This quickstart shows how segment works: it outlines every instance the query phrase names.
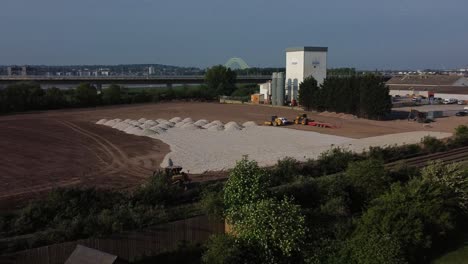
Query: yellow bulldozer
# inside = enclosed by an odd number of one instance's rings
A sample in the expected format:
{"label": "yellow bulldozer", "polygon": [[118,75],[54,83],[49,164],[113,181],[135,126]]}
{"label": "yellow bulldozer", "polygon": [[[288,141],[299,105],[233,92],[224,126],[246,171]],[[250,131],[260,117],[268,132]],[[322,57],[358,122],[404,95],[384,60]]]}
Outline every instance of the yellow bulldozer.
{"label": "yellow bulldozer", "polygon": [[308,119],[307,114],[303,114],[301,115],[297,115],[294,121],[295,124],[308,125],[308,124],[310,120]]}
{"label": "yellow bulldozer", "polygon": [[264,122],[264,125],[271,126],[282,126],[288,124],[288,122],[286,118],[282,117],[275,116],[271,116],[271,120],[269,121]]}

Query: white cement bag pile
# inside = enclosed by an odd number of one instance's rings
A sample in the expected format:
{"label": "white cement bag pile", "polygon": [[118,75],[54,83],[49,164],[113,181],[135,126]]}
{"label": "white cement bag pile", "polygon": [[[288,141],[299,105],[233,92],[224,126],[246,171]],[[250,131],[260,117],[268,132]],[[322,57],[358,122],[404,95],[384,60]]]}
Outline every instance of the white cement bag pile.
{"label": "white cement bag pile", "polygon": [[135,126],[139,126],[140,124],[141,123],[135,120],[131,120],[129,123]]}
{"label": "white cement bag pile", "polygon": [[173,123],[177,123],[182,121],[182,118],[178,117],[175,117],[169,120],[169,121]]}
{"label": "white cement bag pile", "polygon": [[194,124],[201,127],[207,125],[209,122],[208,121],[204,119],[201,119],[196,122]]}
{"label": "white cement bag pile", "polygon": [[159,123],[165,122],[168,120],[163,119],[159,118],[161,119],[157,119],[155,120]]}
{"label": "white cement bag pile", "polygon": [[257,123],[256,123],[252,121],[250,121],[243,123],[242,127],[243,126],[244,127],[253,127],[258,126]]}
{"label": "white cement bag pile", "polygon": [[143,123],[144,123],[148,120],[144,118],[140,118],[138,121],[138,122]]}
{"label": "white cement bag pile", "polygon": [[222,126],[224,125],[220,120],[217,120],[213,121],[210,123],[203,126],[203,128],[207,129],[213,126]]}
{"label": "white cement bag pile", "polygon": [[191,119],[193,118],[188,118],[190,117],[183,119],[182,122],[186,123],[190,123],[188,122],[192,123],[195,122]]}
{"label": "white cement bag pile", "polygon": [[122,122],[124,122],[128,123],[132,121],[131,119],[126,119]]}
{"label": "white cement bag pile", "polygon": [[105,119],[102,119],[98,121],[97,120],[96,124],[101,125],[107,122],[109,120]]}
{"label": "white cement bag pile", "polygon": [[211,131],[223,131],[225,129],[224,125],[217,125],[215,124],[211,126],[206,130]]}
{"label": "white cement bag pile", "polygon": [[196,124],[191,123],[187,123],[185,124],[180,128],[187,130],[195,130],[200,129],[200,127],[195,125]]}

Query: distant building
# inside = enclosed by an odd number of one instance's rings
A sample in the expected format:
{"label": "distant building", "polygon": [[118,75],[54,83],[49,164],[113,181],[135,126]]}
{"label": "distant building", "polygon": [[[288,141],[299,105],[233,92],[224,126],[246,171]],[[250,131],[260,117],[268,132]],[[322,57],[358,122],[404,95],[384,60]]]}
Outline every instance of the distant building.
{"label": "distant building", "polygon": [[155,67],[151,66],[148,68],[148,74],[150,75],[154,75],[155,73]]}
{"label": "distant building", "polygon": [[319,85],[323,83],[327,76],[327,59],[328,47],[299,47],[297,48],[288,48],[286,51],[286,94],[289,100],[293,99],[297,100],[298,95],[299,85],[306,78],[311,76],[315,78]]}
{"label": "distant building", "polygon": [[7,72],[8,76],[24,76],[28,75],[28,67],[24,66],[18,67],[20,66],[11,66],[7,67]]}
{"label": "distant building", "polygon": [[394,96],[397,95],[401,96],[414,95],[420,95],[426,97],[439,97],[445,99],[454,98],[464,100],[468,100],[468,78],[460,75],[406,75],[404,76],[396,76],[391,78],[387,83],[390,89],[390,95]]}
{"label": "distant building", "polygon": [[268,103],[271,102],[271,81],[268,81],[268,82],[261,84],[259,84],[260,90],[259,94],[261,94],[263,95],[266,102],[264,103]]}

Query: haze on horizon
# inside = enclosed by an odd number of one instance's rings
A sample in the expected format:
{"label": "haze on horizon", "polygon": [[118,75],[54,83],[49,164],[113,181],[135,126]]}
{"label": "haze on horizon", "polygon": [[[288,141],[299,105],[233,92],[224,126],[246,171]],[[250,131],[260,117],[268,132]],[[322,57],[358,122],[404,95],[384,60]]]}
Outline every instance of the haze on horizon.
{"label": "haze on horizon", "polygon": [[468,14],[468,0],[396,0],[392,1],[366,0],[321,0],[317,1],[297,0],[290,1],[268,0],[245,0],[231,1],[209,0],[83,0],[79,1],[61,0],[3,0],[0,9],[0,65],[19,64],[71,65],[76,64],[141,64],[145,63],[203,67],[224,63],[231,57],[242,57],[250,66],[271,67],[283,67],[285,59],[284,49],[293,46],[329,46],[329,67],[355,67],[359,69],[397,69],[454,68],[468,65]]}

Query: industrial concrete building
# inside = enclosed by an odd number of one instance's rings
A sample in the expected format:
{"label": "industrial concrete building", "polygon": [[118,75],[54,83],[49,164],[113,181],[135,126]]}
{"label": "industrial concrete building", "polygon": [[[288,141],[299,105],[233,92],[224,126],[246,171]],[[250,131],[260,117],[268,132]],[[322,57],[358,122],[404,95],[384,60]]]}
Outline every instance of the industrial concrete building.
{"label": "industrial concrete building", "polygon": [[265,102],[274,105],[282,105],[293,100],[297,101],[300,82],[301,84],[304,79],[311,76],[315,78],[319,85],[323,83],[327,76],[327,57],[328,47],[298,47],[296,48],[290,48],[286,49],[286,73],[273,73],[272,81],[260,85],[260,94],[264,94]]}
{"label": "industrial concrete building", "polygon": [[311,76],[315,78],[319,85],[323,83],[327,76],[327,59],[328,47],[297,47],[295,48],[290,48],[286,49],[286,92],[287,100],[290,101],[293,99],[297,100],[300,83],[306,78]]}
{"label": "industrial concrete building", "polygon": [[444,99],[448,99],[452,98],[462,100],[468,100],[468,78],[458,75],[406,75],[402,76],[396,76],[390,79],[387,83],[390,89],[390,95],[395,96],[413,96],[435,97]]}

